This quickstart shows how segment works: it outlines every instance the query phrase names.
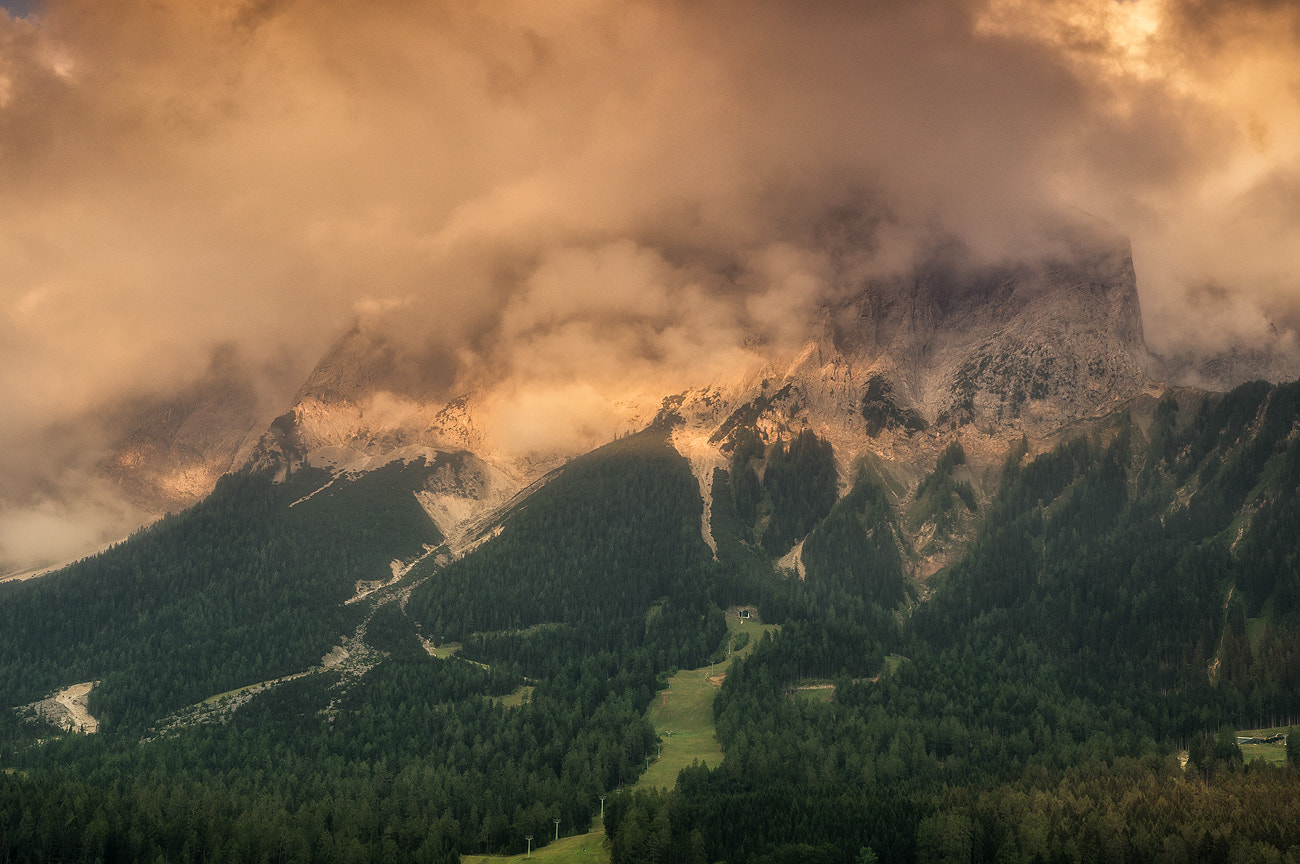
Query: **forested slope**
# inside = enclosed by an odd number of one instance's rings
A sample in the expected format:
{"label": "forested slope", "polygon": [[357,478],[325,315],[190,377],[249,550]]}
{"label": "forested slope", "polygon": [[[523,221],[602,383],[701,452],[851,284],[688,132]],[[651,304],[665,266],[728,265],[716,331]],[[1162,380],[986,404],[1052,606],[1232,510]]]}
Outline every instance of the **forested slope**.
{"label": "forested slope", "polygon": [[699,532],[701,502],[697,485],[686,462],[669,446],[665,428],[655,427],[580,457],[506,518],[501,534],[474,554],[438,571],[413,592],[408,610],[430,636],[439,640],[465,640],[468,653],[487,661],[517,663],[528,675],[544,674],[566,663],[574,652],[648,650],[656,668],[699,666],[725,635],[725,622],[709,597],[710,553]]}
{"label": "forested slope", "polygon": [[[522,851],[528,833],[541,845],[559,817],[565,835],[588,830],[602,795],[636,778],[654,747],[654,732],[644,715],[663,672],[676,665],[705,663],[727,634],[722,614],[709,597],[712,561],[698,531],[701,502],[690,469],[667,443],[667,429],[654,428],[578,459],[506,519],[500,536],[469,557],[444,568],[431,555],[398,583],[349,606],[355,580],[387,577],[390,557],[412,558],[439,538],[412,493],[438,466],[396,463],[352,481],[305,474],[282,487],[257,474],[227,478],[211,500],[48,582],[19,586],[0,601],[8,622],[46,647],[7,642],[10,700],[36,698],[71,680],[102,678],[93,709],[106,711],[103,733],[64,736],[6,713],[0,779],[0,860],[180,860],[457,861],[463,852]],[[227,689],[315,667],[317,672],[278,684],[213,722],[160,722],[166,713]],[[321,655],[362,624],[364,665],[319,669]],[[57,619],[78,591],[105,621],[102,629],[78,630]],[[431,656],[421,638],[462,639],[461,653],[445,660]],[[27,679],[20,671],[40,662],[47,678]]]}
{"label": "forested slope", "polygon": [[396,463],[351,482],[340,482],[296,506],[289,505],[325,482],[322,472],[306,472],[290,484],[275,484],[265,474],[228,475],[207,500],[146,530],[117,547],[41,579],[0,587],[0,700],[11,706],[41,698],[53,689],[88,680],[101,680],[92,697],[92,712],[110,729],[117,724],[139,728],[169,711],[223,691],[305,669],[315,663],[357,623],[343,605],[357,580],[386,576],[390,559],[414,556],[442,538],[409,492],[422,482],[430,467]]}
{"label": "forested slope", "polygon": [[[1300,856],[1300,777],[1296,768],[1244,767],[1234,729],[1284,724],[1300,714],[1300,623],[1294,610],[1300,537],[1294,530],[1300,463],[1296,386],[1251,385],[1182,406],[1166,398],[1144,430],[1125,413],[1035,458],[1013,447],[977,538],[963,559],[937,582],[933,597],[900,622],[869,606],[813,601],[814,561],[835,562],[813,540],[838,528],[834,514],[804,544],[813,553],[801,602],[763,604],[765,619],[780,605],[784,629],[733,670],[714,706],[725,759],[716,769],[692,768],[671,794],[620,797],[607,824],[615,860],[787,861],[1278,860]],[[798,699],[793,687],[812,678],[835,682],[832,702]],[[882,570],[860,551],[854,578]],[[836,508],[873,499],[857,489]],[[1181,746],[1191,751],[1186,771],[1175,756]]]}

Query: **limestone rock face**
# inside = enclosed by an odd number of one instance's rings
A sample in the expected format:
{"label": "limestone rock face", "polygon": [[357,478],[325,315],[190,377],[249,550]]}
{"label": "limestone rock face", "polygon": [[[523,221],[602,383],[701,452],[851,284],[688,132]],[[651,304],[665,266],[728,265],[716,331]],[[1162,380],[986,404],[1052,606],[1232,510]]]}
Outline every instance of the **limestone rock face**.
{"label": "limestone rock face", "polygon": [[[940,442],[955,435],[992,443],[1026,435],[1033,440],[1050,436],[1069,423],[1112,409],[1141,392],[1148,383],[1136,280],[1126,240],[1089,236],[1075,239],[1061,252],[1038,263],[996,268],[961,269],[935,264],[889,281],[870,282],[836,307],[824,309],[819,333],[783,370],[770,369],[743,392],[727,394],[734,407],[710,435],[723,448],[741,426],[755,426],[768,439],[787,437],[806,426],[831,440],[846,463],[867,450],[894,462],[923,461]],[[687,397],[678,411],[703,417],[718,414],[715,402],[697,407]]]}
{"label": "limestone rock face", "polygon": [[882,428],[905,429],[922,424],[953,428],[970,423],[988,428],[1052,426],[1128,399],[1143,387],[1145,355],[1136,280],[1126,241],[1091,237],[1071,243],[1067,257],[1057,256],[1034,264],[960,272],[937,268],[920,270],[909,279],[869,285],[842,309],[832,312],[832,342],[855,372],[868,403],[866,415]]}
{"label": "limestone rock face", "polygon": [[453,555],[469,547],[481,522],[573,454],[522,454],[503,452],[482,432],[478,418],[481,410],[477,394],[448,395],[450,377],[443,368],[423,369],[447,363],[445,358],[415,355],[379,334],[357,326],[343,336],[309,374],[288,411],[275,420],[247,456],[246,466],[286,474],[303,465],[325,469],[336,476],[354,476],[399,460],[410,463],[420,460],[436,468],[416,497],[444,536]]}
{"label": "limestone rock face", "polygon": [[288,412],[277,419],[252,456],[253,462],[279,459],[342,471],[363,471],[396,459],[431,458],[439,452],[482,451],[485,443],[476,427],[469,397],[447,397],[445,368],[421,368],[446,366],[445,358],[417,356],[398,347],[381,334],[358,326],[346,333],[316,365],[298,391]]}

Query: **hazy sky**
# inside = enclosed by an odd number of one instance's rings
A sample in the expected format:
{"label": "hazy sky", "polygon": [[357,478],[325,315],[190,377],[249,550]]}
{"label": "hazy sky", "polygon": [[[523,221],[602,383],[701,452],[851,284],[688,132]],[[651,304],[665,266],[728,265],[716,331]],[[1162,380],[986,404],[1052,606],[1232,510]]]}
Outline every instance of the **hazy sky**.
{"label": "hazy sky", "polygon": [[[124,395],[165,391],[199,375],[222,345],[285,399],[320,354],[357,318],[388,328],[444,365],[439,387],[500,380],[502,415],[559,397],[592,411],[613,395],[726,372],[752,339],[797,341],[800,316],[862,274],[903,267],[936,234],[955,233],[990,261],[1017,254],[1047,213],[1081,210],[1107,220],[1132,238],[1149,344],[1161,352],[1220,350],[1231,340],[1289,339],[1300,312],[1300,5],[1291,0],[861,0],[661,0],[411,0],[50,0],[5,3],[0,14],[0,428],[0,473],[30,473],[53,425],[84,422]],[[0,505],[0,548],[31,518],[72,521],[66,476],[19,504]]]}

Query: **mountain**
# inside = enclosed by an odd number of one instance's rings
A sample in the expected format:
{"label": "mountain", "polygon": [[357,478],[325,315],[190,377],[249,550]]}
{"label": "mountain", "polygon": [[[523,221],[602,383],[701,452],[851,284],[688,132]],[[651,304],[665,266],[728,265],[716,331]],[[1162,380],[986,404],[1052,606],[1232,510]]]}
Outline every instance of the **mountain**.
{"label": "mountain", "polygon": [[[757,363],[730,380],[661,397],[665,400],[608,406],[631,429],[642,428],[664,409],[681,418],[673,443],[691,461],[706,501],[713,469],[726,463],[736,429],[752,424],[767,443],[809,428],[833,443],[843,492],[848,491],[856,461],[871,453],[903,484],[915,483],[955,436],[962,442],[972,475],[989,470],[1013,440],[1026,433],[1038,446],[1080,420],[1109,411],[1152,385],[1145,371],[1178,373],[1170,362],[1148,357],[1143,341],[1137,283],[1127,241],[1100,224],[1079,224],[1061,231],[1049,247],[1027,263],[992,265],[977,263],[957,243],[939,247],[905,273],[853,284],[816,313],[805,344],[791,356],[754,348]],[[135,400],[112,411],[111,446],[97,468],[135,507],[158,516],[192,504],[208,493],[222,473],[252,463],[284,471],[305,463],[338,474],[372,470],[390,461],[464,452],[466,469],[442,477],[428,495],[429,511],[445,535],[459,536],[579,452],[576,448],[524,453],[496,441],[485,419],[493,393],[491,380],[454,393],[453,361],[438,350],[389,338],[373,324],[359,323],[341,337],[304,379],[290,403],[276,405],[230,347],[220,349],[201,378],[173,393]],[[1260,360],[1262,374],[1281,369]]]}
{"label": "mountain", "polygon": [[[459,861],[466,855],[525,852],[557,834],[581,834],[612,861],[780,861],[1287,860],[1300,854],[1300,773],[1245,761],[1236,730],[1285,727],[1300,713],[1300,385],[1252,382],[1221,394],[1149,380],[1133,268],[1122,240],[1071,235],[1040,260],[1013,266],[974,266],[949,250],[894,278],[864,281],[821,310],[800,351],[764,357],[734,379],[623,408],[639,430],[581,453],[514,453],[488,434],[487,391],[459,392],[434,353],[413,350],[361,325],[344,336],[260,437],[241,438],[242,467],[220,478],[209,495],[107,551],[40,579],[0,585],[0,704],[0,807],[0,857],[9,860],[146,860]],[[637,783],[674,730],[651,721],[670,698],[691,699],[722,750],[682,769],[668,792]],[[221,376],[235,409],[210,414],[197,397],[184,417],[240,426],[238,375]],[[185,418],[148,441],[197,441]],[[764,627],[740,633],[740,609]]]}
{"label": "mountain", "polygon": [[[464,446],[482,439],[472,429],[464,399],[433,408],[426,404],[409,404],[388,412],[385,396],[358,402],[321,389],[304,387],[290,412],[276,419],[249,456],[252,470],[269,470],[282,481],[303,469],[321,469],[338,478],[358,477],[388,464],[427,460],[439,468],[415,494],[421,506],[455,551],[488,528],[484,521],[556,466],[559,460],[474,453]],[[337,361],[341,349],[336,349],[329,359]]]}
{"label": "mountain", "polygon": [[280,387],[292,368],[255,368],[230,344],[215,347],[205,368],[193,380],[158,390],[139,390],[124,398],[94,405],[42,430],[39,447],[13,453],[0,480],[0,511],[6,512],[7,535],[0,547],[0,579],[32,577],[102,549],[164,515],[193,505],[211,493],[220,476],[244,466],[249,452],[275,414],[282,409]]}
{"label": "mountain", "polygon": [[[735,381],[665,396],[662,405],[619,406],[635,429],[657,415],[674,418],[673,444],[691,463],[707,503],[713,470],[725,464],[739,429],[751,427],[768,443],[811,429],[834,446],[843,492],[851,485],[854,464],[869,453],[880,459],[888,471],[911,483],[957,434],[975,467],[988,469],[1022,433],[1046,441],[1071,423],[1112,410],[1147,387],[1137,286],[1127,242],[1090,225],[1041,261],[1013,266],[974,266],[945,249],[904,276],[866,282],[833,306],[824,307],[811,326],[814,335],[793,358],[774,358]],[[423,360],[372,329],[357,326],[343,336],[312,372],[285,413],[262,440],[253,458],[255,464],[322,467],[335,473],[364,471],[393,460],[456,452],[472,453],[470,475],[442,478],[429,495],[430,513],[446,536],[456,535],[578,453],[511,453],[494,442],[482,423],[486,391],[446,395],[436,373],[421,371]],[[702,536],[713,546],[706,524]]]}

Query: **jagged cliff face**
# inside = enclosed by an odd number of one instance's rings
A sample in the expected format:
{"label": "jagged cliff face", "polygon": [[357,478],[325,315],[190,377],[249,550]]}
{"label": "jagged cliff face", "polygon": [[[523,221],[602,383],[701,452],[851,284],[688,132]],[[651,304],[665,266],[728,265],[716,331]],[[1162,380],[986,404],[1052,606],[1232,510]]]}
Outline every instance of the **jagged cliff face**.
{"label": "jagged cliff face", "polygon": [[415,496],[447,540],[453,555],[474,543],[485,519],[573,454],[504,453],[483,432],[476,418],[482,413],[478,394],[448,395],[449,378],[441,370],[421,371],[422,363],[441,363],[440,358],[414,357],[378,333],[358,325],[342,337],[310,373],[287,412],[276,419],[248,455],[246,465],[286,473],[304,465],[327,470],[336,475],[353,475],[378,468],[395,460],[411,462],[420,459],[442,466]]}
{"label": "jagged cliff face", "polygon": [[[834,321],[841,334],[846,320],[859,325],[837,340],[853,368],[879,382],[872,395],[884,404],[878,425],[898,429],[897,414],[915,411],[926,424],[951,428],[971,423],[987,427],[1054,425],[1124,399],[1136,392],[1143,380],[1143,346],[1136,280],[1127,247],[1096,244],[1077,247],[1073,259],[1052,259],[1039,264],[962,273],[939,271],[919,272],[913,280],[870,286]],[[853,338],[853,332],[874,334],[874,339]]]}
{"label": "jagged cliff face", "polygon": [[[1126,242],[1076,242],[1070,258],[1056,257],[1035,265],[962,271],[935,265],[887,282],[871,282],[839,306],[824,310],[821,332],[785,370],[770,370],[742,394],[721,398],[738,404],[710,435],[722,447],[740,426],[755,425],[767,438],[784,437],[806,425],[833,440],[848,459],[866,449],[888,458],[901,458],[951,434],[1001,439],[1013,436],[1046,437],[1072,421],[1111,409],[1140,392],[1146,384],[1144,348],[1136,280]],[[681,409],[703,420],[718,413],[719,394],[684,399]]]}
{"label": "jagged cliff face", "polygon": [[[277,420],[271,434],[263,440],[255,459],[264,459],[277,452],[285,458],[335,470],[364,470],[392,460],[437,452],[484,451],[486,442],[470,421],[466,397],[447,399],[445,375],[436,370],[421,375],[418,361],[379,334],[358,325],[342,337],[312,371],[297,393],[288,413]],[[437,358],[422,358],[436,366]]]}

